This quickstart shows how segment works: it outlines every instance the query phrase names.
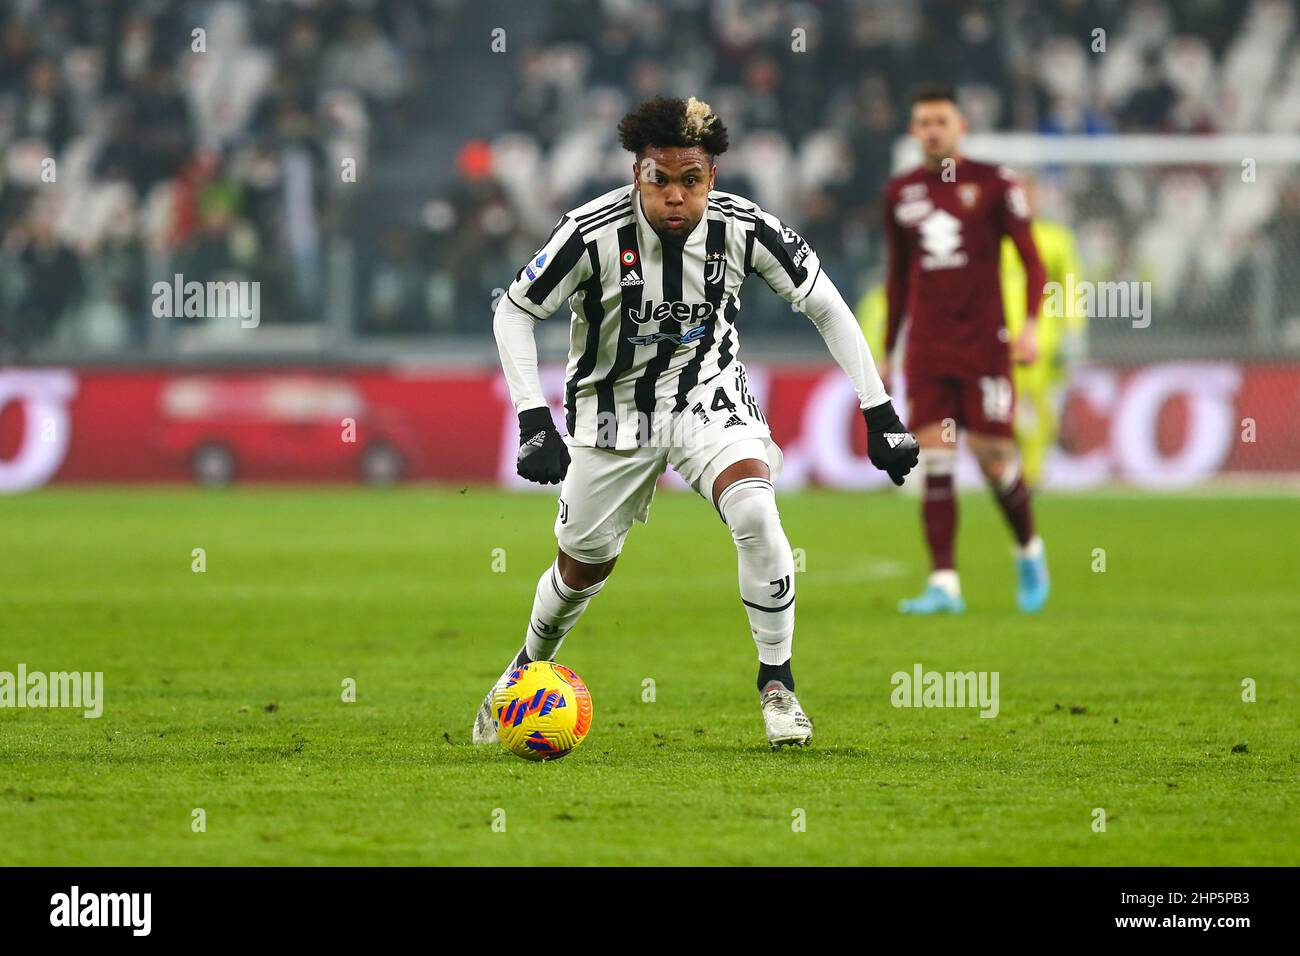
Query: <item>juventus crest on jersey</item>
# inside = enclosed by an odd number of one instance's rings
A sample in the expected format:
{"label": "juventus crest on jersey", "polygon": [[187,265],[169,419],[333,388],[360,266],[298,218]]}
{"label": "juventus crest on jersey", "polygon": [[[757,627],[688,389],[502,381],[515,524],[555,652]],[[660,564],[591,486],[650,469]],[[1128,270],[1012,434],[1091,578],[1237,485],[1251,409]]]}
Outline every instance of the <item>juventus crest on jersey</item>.
{"label": "juventus crest on jersey", "polygon": [[799,234],[743,197],[719,191],[710,191],[706,215],[682,243],[663,243],[645,218],[638,192],[629,183],[563,215],[545,246],[518,272],[507,293],[514,304],[538,320],[547,318],[567,300],[572,314],[565,392],[566,427],[574,445],[631,449],[645,442],[645,423],[666,413],[678,413],[685,407],[687,394],[735,362],[738,346],[739,289],[746,276],[755,271],[784,299],[797,304],[809,294],[821,270],[817,255]]}

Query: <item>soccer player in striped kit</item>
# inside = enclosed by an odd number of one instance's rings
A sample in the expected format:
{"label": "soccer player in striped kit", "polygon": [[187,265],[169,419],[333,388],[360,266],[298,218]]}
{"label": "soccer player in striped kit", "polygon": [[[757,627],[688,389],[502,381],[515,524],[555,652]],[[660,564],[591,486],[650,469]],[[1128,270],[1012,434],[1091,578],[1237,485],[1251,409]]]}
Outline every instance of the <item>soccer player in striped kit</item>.
{"label": "soccer player in striped kit", "polygon": [[[757,686],[768,740],[773,747],[810,742],[813,725],[798,704],[791,664],[795,598],[794,558],[779,518],[773,487],[783,461],[760,408],[747,388],[736,325],[741,282],[752,272],[811,319],[855,387],[869,428],[869,459],[899,484],[917,462],[918,446],[896,415],[853,314],[801,235],[747,199],[715,190],[716,159],[729,146],[726,128],[705,102],[661,97],[640,104],[619,123],[620,143],[635,156],[629,183],[565,214],[544,246],[522,268],[495,310],[494,332],[520,426],[519,475],[536,483],[560,483],[557,558],[538,581],[523,647],[508,667],[554,658],[564,639],[610,574],[634,520],[646,521],[658,478],[670,464],[709,503],[729,528],[738,553],[739,591],[759,658]],[[564,401],[567,442],[556,428],[539,383],[533,327],[567,302],[572,312]],[[497,736],[489,689],[474,723],[475,743],[495,742]]]}

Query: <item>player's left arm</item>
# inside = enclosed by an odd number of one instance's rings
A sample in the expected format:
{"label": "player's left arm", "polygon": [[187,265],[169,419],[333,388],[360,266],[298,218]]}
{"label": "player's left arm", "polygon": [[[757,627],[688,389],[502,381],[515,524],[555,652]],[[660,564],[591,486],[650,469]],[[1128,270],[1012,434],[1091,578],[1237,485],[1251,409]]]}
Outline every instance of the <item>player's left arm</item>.
{"label": "player's left arm", "polygon": [[862,331],[852,311],[822,267],[816,254],[799,234],[770,215],[759,210],[746,270],[758,272],[776,293],[807,314],[827,344],[829,351],[854,384],[868,428],[868,455],[874,466],[887,473],[898,486],[917,463],[919,451],[915,438],[905,429],[894,409]]}
{"label": "player's left arm", "polygon": [[1029,364],[1035,361],[1038,351],[1037,326],[1046,280],[1045,270],[1032,235],[1032,220],[1027,198],[1008,170],[1004,169],[1000,171],[1000,181],[1003,185],[1000,208],[1001,232],[1011,238],[1023,263],[1026,276],[1026,317],[1023,329],[1013,344],[1013,356],[1020,364]]}

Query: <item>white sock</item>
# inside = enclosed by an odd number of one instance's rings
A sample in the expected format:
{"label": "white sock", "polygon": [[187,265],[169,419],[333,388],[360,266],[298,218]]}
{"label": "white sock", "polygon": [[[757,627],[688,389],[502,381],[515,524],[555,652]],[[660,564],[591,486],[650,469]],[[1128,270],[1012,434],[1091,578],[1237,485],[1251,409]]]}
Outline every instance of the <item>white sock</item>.
{"label": "white sock", "polygon": [[929,584],[938,587],[944,591],[951,597],[960,597],[961,591],[958,573],[955,569],[945,569],[932,572],[929,578]]}
{"label": "white sock", "polygon": [[556,561],[539,578],[525,640],[525,650],[530,660],[537,661],[554,659],[568,631],[574,626],[592,598],[603,588],[603,581],[583,590],[573,589],[563,582]]}
{"label": "white sock", "polygon": [[1015,553],[1018,558],[1029,558],[1036,559],[1042,556],[1044,552],[1044,545],[1040,536],[1036,535],[1023,546],[1015,545]]}
{"label": "white sock", "polygon": [[795,591],[793,554],[780,522],[773,486],[769,480],[758,478],[746,478],[731,484],[719,498],[718,509],[731,531],[737,548],[740,594],[749,619],[760,662],[773,665],[782,664],[791,657],[794,623],[794,603]]}

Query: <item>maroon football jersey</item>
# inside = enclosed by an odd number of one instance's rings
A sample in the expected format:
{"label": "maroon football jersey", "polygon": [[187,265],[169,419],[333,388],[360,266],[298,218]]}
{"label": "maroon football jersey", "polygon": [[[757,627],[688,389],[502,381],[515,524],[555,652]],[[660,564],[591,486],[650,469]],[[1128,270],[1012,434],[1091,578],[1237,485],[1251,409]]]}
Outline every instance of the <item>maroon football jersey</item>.
{"label": "maroon football jersey", "polygon": [[1007,234],[1014,240],[1027,269],[1028,315],[1037,316],[1046,277],[1030,232],[1031,219],[1026,198],[1006,168],[960,158],[945,181],[942,173],[921,167],[890,180],[885,189],[884,223],[888,246],[887,296],[888,300],[887,351],[892,351],[903,317],[909,320],[906,366],[955,376],[986,374],[1010,368],[1010,351],[1003,310],[999,270],[1001,238]]}

